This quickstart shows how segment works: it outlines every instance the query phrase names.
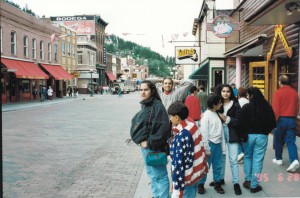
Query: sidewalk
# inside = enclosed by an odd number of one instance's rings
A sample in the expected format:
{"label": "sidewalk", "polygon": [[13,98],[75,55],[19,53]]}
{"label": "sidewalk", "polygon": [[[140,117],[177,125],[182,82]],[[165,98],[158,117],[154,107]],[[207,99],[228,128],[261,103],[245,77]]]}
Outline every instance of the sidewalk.
{"label": "sidewalk", "polygon": [[[300,197],[300,171],[294,174],[286,172],[286,170],[290,164],[286,147],[284,147],[283,158],[283,165],[279,166],[272,163],[272,159],[274,158],[274,150],[272,149],[273,143],[273,136],[269,134],[268,146],[265,157],[264,162],[261,178],[261,184],[263,191],[256,193],[251,193],[250,190],[244,188],[242,184],[244,181],[243,164],[239,164],[240,178],[240,183],[242,191],[242,195],[239,197]],[[230,166],[228,160],[228,155],[227,155],[225,171],[225,185],[222,185],[226,193],[222,195],[217,193],[209,184],[212,180],[212,170],[211,168],[207,179],[207,183],[205,184],[206,192],[204,195],[197,194],[196,198],[197,197],[237,197],[234,192],[233,187]],[[151,184],[149,179],[144,168],[138,185],[135,193],[134,198],[151,198]],[[300,138],[298,136],[296,142],[298,150],[298,157],[300,153]],[[168,171],[170,176],[170,168]],[[168,162],[168,168],[170,165]],[[169,179],[169,180],[171,184],[171,179]]]}
{"label": "sidewalk", "polygon": [[66,103],[71,102],[75,100],[83,100],[92,99],[101,95],[94,94],[92,98],[90,95],[91,94],[80,94],[76,97],[71,97],[65,96],[62,98],[54,98],[52,101],[46,100],[42,102],[37,100],[36,101],[30,100],[32,101],[27,101],[17,102],[2,104],[2,112],[14,111],[27,109],[32,108],[38,108],[46,106],[54,105],[60,103]]}

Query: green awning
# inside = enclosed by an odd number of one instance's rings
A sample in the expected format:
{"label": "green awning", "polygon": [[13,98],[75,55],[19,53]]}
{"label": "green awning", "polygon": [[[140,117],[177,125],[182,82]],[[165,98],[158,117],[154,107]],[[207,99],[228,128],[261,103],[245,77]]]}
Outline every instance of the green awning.
{"label": "green awning", "polygon": [[189,77],[189,79],[198,80],[208,80],[209,68],[208,70],[209,66],[209,60],[207,60],[202,63],[201,63],[199,68],[192,73]]}

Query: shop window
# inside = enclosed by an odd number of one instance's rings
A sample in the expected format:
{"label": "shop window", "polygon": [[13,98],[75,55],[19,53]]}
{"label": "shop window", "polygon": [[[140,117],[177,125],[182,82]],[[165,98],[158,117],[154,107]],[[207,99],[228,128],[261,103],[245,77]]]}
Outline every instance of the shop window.
{"label": "shop window", "polygon": [[83,64],[83,55],[82,54],[78,54],[78,64]]}
{"label": "shop window", "polygon": [[30,80],[22,80],[21,83],[20,87],[19,85],[19,90],[23,92],[24,93],[29,93],[30,92],[29,81]]}
{"label": "shop window", "polygon": [[11,53],[12,55],[16,55],[16,32],[12,31],[11,34]]}

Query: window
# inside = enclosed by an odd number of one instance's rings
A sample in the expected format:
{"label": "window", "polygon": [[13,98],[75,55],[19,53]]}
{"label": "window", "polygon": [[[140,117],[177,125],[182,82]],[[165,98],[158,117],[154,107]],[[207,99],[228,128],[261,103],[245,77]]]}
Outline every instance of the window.
{"label": "window", "polygon": [[52,59],[51,55],[52,49],[51,43],[48,43],[48,62],[51,62],[51,57]]}
{"label": "window", "polygon": [[62,54],[64,57],[66,53],[65,50],[65,44],[66,43],[62,42]]}
{"label": "window", "polygon": [[[3,41],[2,37],[3,33],[2,27],[0,27],[0,41],[1,53],[3,52],[2,48],[3,50],[2,43],[2,39]],[[3,90],[4,90],[4,89],[3,88]]]}
{"label": "window", "polygon": [[11,53],[12,55],[16,55],[16,32],[11,32]]}
{"label": "window", "polygon": [[54,46],[54,61],[57,62],[58,60],[58,46],[56,43]]}
{"label": "window", "polygon": [[72,48],[72,52],[74,59],[75,57],[75,45],[73,45]]}
{"label": "window", "polygon": [[69,42],[67,45],[67,51],[69,58],[71,54],[71,47]]}
{"label": "window", "polygon": [[36,39],[32,39],[32,58],[35,59],[36,59],[36,47],[37,43],[36,45]]}
{"label": "window", "polygon": [[81,53],[79,54],[78,52],[78,64],[83,64],[83,57]]}
{"label": "window", "polygon": [[24,57],[27,58],[28,58],[28,37],[26,36],[24,36],[23,41],[24,48],[24,52],[22,53],[24,53]]}
{"label": "window", "polygon": [[43,60],[44,60],[44,42],[42,41],[40,41],[40,59]]}

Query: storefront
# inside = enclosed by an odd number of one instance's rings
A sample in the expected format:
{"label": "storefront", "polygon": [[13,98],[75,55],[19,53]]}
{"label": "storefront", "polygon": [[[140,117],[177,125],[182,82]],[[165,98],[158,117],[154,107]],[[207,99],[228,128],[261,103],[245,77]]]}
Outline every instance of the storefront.
{"label": "storefront", "polygon": [[215,87],[219,84],[225,83],[226,76],[225,73],[224,65],[225,63],[225,59],[223,58],[208,58],[201,63],[200,64],[199,68],[194,71],[189,77],[189,79],[195,80],[197,81],[197,85],[203,85],[208,94],[211,87]]}
{"label": "storefront", "polygon": [[[39,89],[39,85],[46,85],[46,80],[49,79],[48,75],[41,70],[38,66],[32,62],[11,59],[5,58],[1,58],[1,67],[6,68],[8,72],[3,72],[1,75],[1,81],[3,85],[2,90],[3,90],[2,95],[2,103],[21,101],[28,101],[34,99],[32,92],[34,88]],[[38,95],[36,99],[38,99]]]}
{"label": "storefront", "polygon": [[73,79],[73,76],[66,71],[59,65],[41,64],[39,64],[44,72],[48,74],[49,75],[49,79],[47,81],[47,87],[51,86],[54,92],[53,91],[53,96],[56,97],[62,97],[66,95],[67,85],[66,80],[70,80]]}

